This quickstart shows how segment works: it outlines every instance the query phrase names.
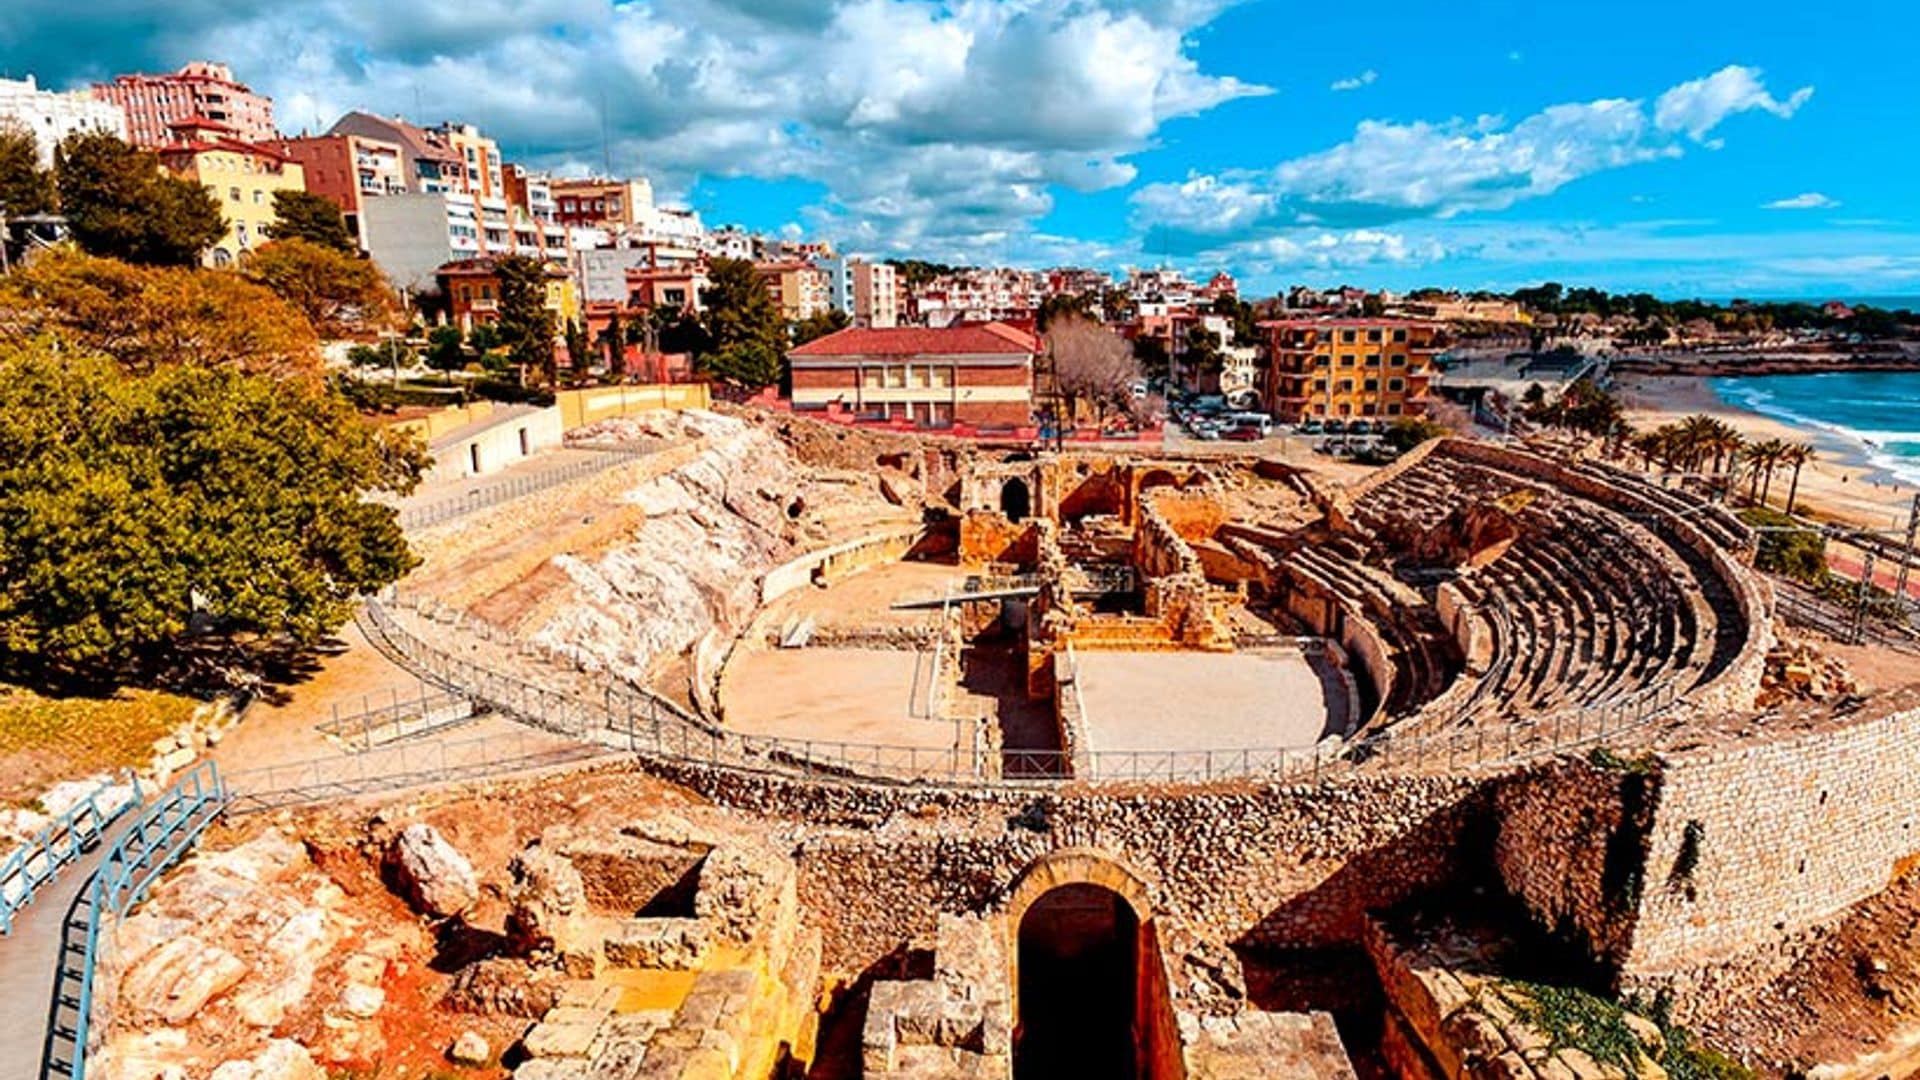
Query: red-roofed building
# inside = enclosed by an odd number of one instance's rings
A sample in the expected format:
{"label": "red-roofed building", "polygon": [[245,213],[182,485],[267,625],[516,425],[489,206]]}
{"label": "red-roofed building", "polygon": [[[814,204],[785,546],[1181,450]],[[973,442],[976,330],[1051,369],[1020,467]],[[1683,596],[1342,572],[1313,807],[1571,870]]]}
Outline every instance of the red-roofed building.
{"label": "red-roofed building", "polygon": [[262,142],[276,138],[271,97],[254,93],[249,87],[234,80],[230,69],[224,64],[195,61],[170,74],[129,74],[117,76],[112,82],[92,85],[93,97],[119,105],[124,111],[131,141],[142,148],[157,148],[174,141],[170,128],[182,118],[199,117],[218,123],[244,142]]}
{"label": "red-roofed building", "polygon": [[788,352],[794,408],[798,411],[840,408],[866,417],[940,427],[955,423],[986,427],[1019,426],[1031,421],[1033,369],[1038,342],[1031,333],[995,322],[961,324],[944,328],[849,328],[811,341]]}
{"label": "red-roofed building", "polygon": [[230,266],[246,253],[269,239],[276,220],[273,196],[278,191],[305,191],[303,166],[272,147],[241,140],[225,122],[195,114],[175,121],[169,127],[173,140],[157,150],[161,163],[175,174],[201,183],[218,204],[227,226],[225,235],[205,254],[205,261],[212,266]]}

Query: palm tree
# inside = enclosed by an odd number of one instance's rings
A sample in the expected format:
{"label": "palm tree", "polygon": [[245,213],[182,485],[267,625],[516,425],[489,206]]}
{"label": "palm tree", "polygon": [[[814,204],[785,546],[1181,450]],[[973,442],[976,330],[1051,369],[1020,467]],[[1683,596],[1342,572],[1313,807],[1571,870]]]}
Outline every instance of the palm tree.
{"label": "palm tree", "polygon": [[1792,466],[1792,476],[1785,511],[1790,517],[1793,513],[1797,496],[1797,488],[1802,468],[1817,456],[1813,446],[1805,443],[1792,443],[1785,446],[1781,459],[1782,464]]}
{"label": "palm tree", "polygon": [[1750,464],[1749,475],[1749,501],[1765,506],[1773,473],[1780,463],[1787,445],[1779,439],[1770,439],[1750,445],[1747,449],[1747,459]]}

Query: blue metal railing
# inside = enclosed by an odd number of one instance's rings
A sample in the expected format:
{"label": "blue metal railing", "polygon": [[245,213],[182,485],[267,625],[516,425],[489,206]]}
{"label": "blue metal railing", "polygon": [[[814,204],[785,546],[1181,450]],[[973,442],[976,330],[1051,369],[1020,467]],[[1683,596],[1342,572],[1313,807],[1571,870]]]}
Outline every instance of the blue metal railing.
{"label": "blue metal railing", "polygon": [[129,796],[117,805],[105,806],[102,796],[117,782],[105,781],[84,799],[53,820],[29,842],[13,852],[0,866],[0,935],[10,934],[16,914],[32,900],[38,891],[54,879],[60,871],[98,844],[107,826],[128,811],[143,804],[140,789],[128,773],[118,782],[129,789]]}
{"label": "blue metal railing", "polygon": [[116,920],[144,896],[154,880],[193,845],[203,831],[226,806],[226,788],[214,762],[200,762],[149,803],[140,816],[108,850],[96,874],[76,900],[64,928],[60,964],[54,988],[43,1075],[84,1079],[93,1005],[93,977],[110,929],[109,920]]}

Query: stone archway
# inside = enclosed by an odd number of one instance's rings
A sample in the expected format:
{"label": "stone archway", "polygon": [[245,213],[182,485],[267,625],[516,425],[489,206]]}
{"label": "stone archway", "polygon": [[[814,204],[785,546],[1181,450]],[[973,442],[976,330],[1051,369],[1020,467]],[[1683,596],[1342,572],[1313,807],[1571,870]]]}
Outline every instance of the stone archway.
{"label": "stone archway", "polygon": [[1064,1075],[1141,1080],[1157,1075],[1169,1032],[1162,1020],[1166,1004],[1148,886],[1140,876],[1109,856],[1087,849],[1063,849],[1031,863],[1009,888],[1004,904],[1011,1003],[1015,1022],[1015,1078]]}
{"label": "stone archway", "polygon": [[1011,523],[1018,523],[1026,519],[1032,512],[1032,498],[1030,489],[1024,480],[1016,477],[1005,481],[1001,488],[999,500],[1001,511]]}

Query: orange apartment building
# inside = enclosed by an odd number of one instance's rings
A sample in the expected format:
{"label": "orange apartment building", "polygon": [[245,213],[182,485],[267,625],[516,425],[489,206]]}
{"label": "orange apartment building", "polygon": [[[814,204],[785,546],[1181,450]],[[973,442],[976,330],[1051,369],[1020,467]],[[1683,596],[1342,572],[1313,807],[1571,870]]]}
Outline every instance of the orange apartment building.
{"label": "orange apartment building", "polygon": [[1435,355],[1440,351],[1439,327],[1434,323],[1401,319],[1298,319],[1260,322],[1265,341],[1265,371],[1264,400],[1267,410],[1283,422],[1294,423],[1311,418],[1390,418],[1424,413]]}
{"label": "orange apartment building", "polygon": [[944,328],[849,328],[819,338],[788,352],[795,411],[821,410],[836,407],[875,419],[906,421],[936,427],[957,423],[986,427],[1013,427],[1031,422],[1033,366],[1038,343],[1031,333],[998,323],[970,323]]}

